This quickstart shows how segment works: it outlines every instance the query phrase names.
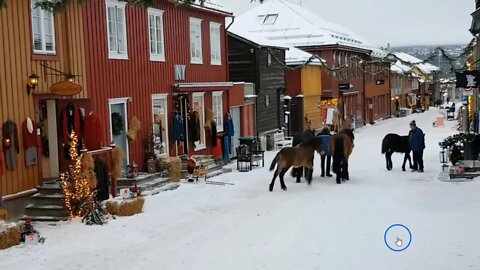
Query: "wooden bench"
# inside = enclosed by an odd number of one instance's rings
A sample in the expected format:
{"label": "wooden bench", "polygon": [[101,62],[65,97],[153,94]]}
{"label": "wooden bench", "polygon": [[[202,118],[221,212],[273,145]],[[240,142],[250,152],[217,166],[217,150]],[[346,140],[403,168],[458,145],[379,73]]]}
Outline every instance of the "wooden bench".
{"label": "wooden bench", "polygon": [[285,147],[292,147],[293,145],[293,137],[285,136],[283,132],[278,132],[274,134],[274,149],[277,150],[281,149]]}
{"label": "wooden bench", "polygon": [[241,145],[236,148],[237,155],[237,170],[243,172],[251,171],[253,166],[259,166],[258,162],[262,161],[262,167],[264,167],[264,151],[258,150],[252,150],[246,145]]}

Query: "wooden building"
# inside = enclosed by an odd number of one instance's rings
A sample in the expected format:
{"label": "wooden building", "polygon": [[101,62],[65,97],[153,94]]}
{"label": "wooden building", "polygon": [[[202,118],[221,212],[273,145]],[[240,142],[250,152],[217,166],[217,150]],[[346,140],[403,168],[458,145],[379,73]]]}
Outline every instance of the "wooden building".
{"label": "wooden building", "polygon": [[365,99],[366,121],[371,124],[380,119],[384,119],[390,117],[392,113],[391,110],[391,96],[390,89],[391,85],[390,76],[390,62],[384,63],[376,63],[368,66],[367,69],[369,71],[364,73]]}
{"label": "wooden building", "polygon": [[323,126],[324,122],[322,118],[321,97],[322,99],[322,65],[319,59],[311,59],[312,55],[298,49],[291,47],[286,54],[286,64],[292,69],[286,71],[286,93],[291,99],[285,102],[290,112],[290,120],[288,128],[293,136],[308,130],[317,130]]}
{"label": "wooden building", "polygon": [[285,52],[287,48],[273,44],[253,35],[248,37],[239,35],[235,32],[230,31],[228,34],[229,67],[230,79],[234,81],[250,82],[255,84],[256,106],[256,132],[259,136],[264,137],[269,134],[276,132],[284,127],[284,117],[283,100],[285,88]]}
{"label": "wooden building", "polygon": [[[229,111],[230,91],[234,86],[228,78],[226,27],[225,20],[231,13],[208,7],[194,6],[187,8],[176,8],[171,1],[157,0],[151,8],[132,7],[116,0],[86,2],[83,15],[86,46],[87,83],[93,100],[93,108],[100,116],[104,124],[103,137],[113,141],[127,153],[125,163],[143,164],[144,141],[150,139],[149,130],[154,130],[154,141],[157,156],[172,156],[189,153],[202,154],[212,154],[212,129],[208,128],[212,116],[216,120],[218,135],[224,134],[224,122]],[[133,117],[138,119],[142,126],[135,141],[129,142],[125,134]],[[177,111],[184,121],[178,126],[173,124]],[[113,132],[118,119],[122,119],[120,131]],[[183,137],[183,141],[176,141],[179,137]],[[193,121],[197,117],[199,121]]]}
{"label": "wooden building", "polygon": [[[2,131],[2,160],[0,164],[0,192],[6,201],[35,192],[35,187],[45,179],[57,176],[65,161],[61,146],[60,111],[70,102],[89,107],[89,101],[83,98],[88,97],[86,79],[85,49],[85,37],[82,30],[83,18],[80,7],[75,4],[70,5],[64,12],[53,14],[34,7],[35,0],[16,0],[9,2],[7,7],[0,10],[0,80],[0,122],[12,121],[16,126],[18,137],[18,149],[14,149],[14,154],[8,153],[10,136]],[[76,96],[62,96],[52,93],[52,85],[69,79],[74,81],[83,88]],[[15,166],[6,169],[8,156],[13,157]],[[27,118],[33,119],[34,126],[27,125],[25,130],[24,124]],[[32,152],[27,153],[26,147],[35,147],[31,145],[36,145],[36,154]],[[71,73],[78,76],[65,76]],[[16,148],[15,142],[10,145]],[[30,82],[29,76],[34,80]]]}

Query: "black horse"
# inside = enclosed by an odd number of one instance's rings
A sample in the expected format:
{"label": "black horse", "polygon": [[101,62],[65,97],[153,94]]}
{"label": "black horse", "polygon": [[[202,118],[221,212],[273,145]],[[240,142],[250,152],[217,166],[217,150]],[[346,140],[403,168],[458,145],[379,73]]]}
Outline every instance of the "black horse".
{"label": "black horse", "polygon": [[386,162],[386,166],[387,170],[392,170],[393,166],[392,160],[391,158],[394,152],[401,153],[405,154],[403,163],[402,170],[405,171],[405,165],[408,158],[409,164],[411,169],[414,169],[411,161],[410,152],[411,150],[409,146],[409,136],[401,136],[397,134],[389,133],[384,138],[382,142],[382,154],[385,154]]}

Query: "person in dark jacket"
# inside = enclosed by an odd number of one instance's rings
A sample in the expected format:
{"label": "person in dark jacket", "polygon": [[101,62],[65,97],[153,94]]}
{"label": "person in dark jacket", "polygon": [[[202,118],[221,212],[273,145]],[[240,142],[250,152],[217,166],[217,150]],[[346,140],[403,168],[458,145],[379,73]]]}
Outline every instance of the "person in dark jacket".
{"label": "person in dark jacket", "polygon": [[[321,131],[317,136],[321,138],[324,151],[324,153],[321,157],[321,177],[325,177],[325,174],[328,178],[333,176],[330,174],[331,162],[331,155],[329,151],[329,141],[331,134],[330,135],[330,130],[328,127],[324,127]],[[326,163],[326,172],[325,169],[325,161]]]}
{"label": "person in dark jacket", "polygon": [[416,126],[416,122],[411,120],[410,124],[409,141],[410,147],[413,153],[413,162],[414,160],[413,168],[412,172],[418,171],[419,172],[423,172],[424,170],[423,157],[423,151],[425,148],[425,135],[421,129]]}

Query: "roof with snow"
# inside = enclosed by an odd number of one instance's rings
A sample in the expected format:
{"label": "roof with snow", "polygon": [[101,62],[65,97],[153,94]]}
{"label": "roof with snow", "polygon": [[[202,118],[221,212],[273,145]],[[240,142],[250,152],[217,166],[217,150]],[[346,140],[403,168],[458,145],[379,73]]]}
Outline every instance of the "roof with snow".
{"label": "roof with snow", "polygon": [[391,65],[391,71],[395,73],[402,74],[404,74],[409,72],[413,69],[412,68],[406,65],[402,64],[402,62],[401,61],[397,61],[395,64]]}
{"label": "roof with snow", "polygon": [[371,56],[380,58],[387,56],[386,52],[367,42],[362,38],[340,25],[326,21],[316,14],[301,6],[289,2],[285,0],[269,0],[258,6],[235,18],[235,21],[229,30],[241,36],[247,36],[253,33],[260,34],[268,39],[278,41],[286,45],[298,47],[305,46],[341,45],[356,48],[370,50],[372,51]]}
{"label": "roof with snow", "polygon": [[221,13],[227,15],[232,15],[234,14],[230,11],[228,9],[222,2],[222,0],[206,0],[203,5],[203,6],[199,4],[195,4],[193,5],[194,7],[202,9],[206,9],[210,11]]}
{"label": "roof with snow", "polygon": [[309,53],[296,48],[292,46],[287,46],[277,41],[270,40],[265,38],[261,35],[253,33],[243,36],[230,32],[229,34],[238,39],[240,39],[253,45],[260,48],[262,47],[266,47],[282,49],[286,50],[285,57],[285,63],[288,65],[302,65],[310,60],[309,64],[314,65],[322,65],[321,61],[325,62],[325,60],[321,60],[317,58],[311,59],[313,55]]}
{"label": "roof with snow", "polygon": [[423,63],[423,60],[420,59],[406,53],[402,52],[395,52],[394,55],[400,59],[405,62],[408,62],[415,65],[420,71],[426,74],[429,74],[433,72],[441,70],[439,68],[431,64],[427,63]]}

